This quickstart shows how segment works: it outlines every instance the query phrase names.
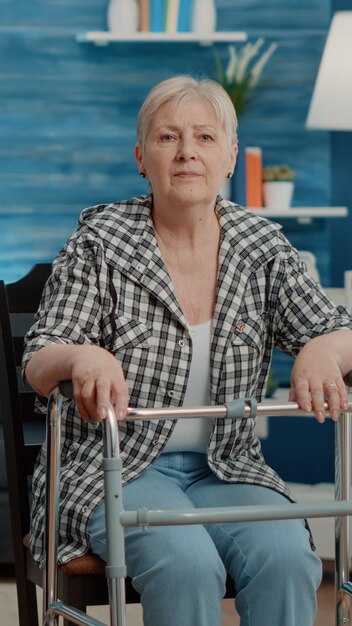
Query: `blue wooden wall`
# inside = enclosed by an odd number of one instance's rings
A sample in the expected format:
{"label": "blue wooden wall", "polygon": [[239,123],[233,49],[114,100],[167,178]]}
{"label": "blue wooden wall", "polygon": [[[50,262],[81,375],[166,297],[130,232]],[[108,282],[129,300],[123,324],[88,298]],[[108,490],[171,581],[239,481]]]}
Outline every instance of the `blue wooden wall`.
{"label": "blue wooden wall", "polygon": [[[115,44],[105,47],[76,43],[75,34],[80,31],[105,28],[106,0],[0,0],[1,26],[0,49],[0,276],[7,281],[15,280],[24,274],[34,262],[51,260],[74,227],[80,211],[88,205],[121,199],[144,191],[145,183],[139,179],[133,156],[136,114],[145,94],[158,81],[177,73],[206,74],[215,78],[214,49],[192,44]],[[268,42],[278,41],[279,47],[266,69],[265,76],[271,83],[267,90],[259,91],[240,122],[240,142],[263,147],[264,162],[287,162],[298,172],[294,204],[324,206],[330,203],[330,146],[327,133],[305,130],[305,119],[329,21],[330,0],[291,0],[290,4],[276,0],[217,0],[218,30],[246,30],[251,40],[261,36]],[[330,223],[317,220],[309,228],[285,223],[286,233],[299,248],[308,248],[316,252],[323,283],[329,286],[330,256]],[[225,58],[228,46],[216,43],[216,50]]]}

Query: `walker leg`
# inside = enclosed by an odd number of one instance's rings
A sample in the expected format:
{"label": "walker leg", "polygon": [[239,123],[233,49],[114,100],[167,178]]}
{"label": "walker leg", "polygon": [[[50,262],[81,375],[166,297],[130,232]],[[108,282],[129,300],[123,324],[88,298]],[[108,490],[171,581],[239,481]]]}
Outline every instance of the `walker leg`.
{"label": "walker leg", "polygon": [[[335,537],[336,541],[335,562],[335,594],[336,626],[347,626],[352,625],[352,604],[351,600],[352,592],[352,585],[349,581],[350,571],[350,523],[349,516],[337,517],[335,521]],[[335,428],[335,500],[349,500],[351,489],[351,457],[350,453],[351,431],[351,414],[347,413],[341,413]]]}
{"label": "walker leg", "polygon": [[126,618],[125,595],[125,577],[120,577],[118,578],[109,578],[108,581],[109,594],[110,612],[110,622],[111,626],[126,626]]}
{"label": "walker leg", "polygon": [[125,558],[124,529],[121,522],[121,513],[123,509],[122,494],[122,464],[119,452],[119,440],[117,422],[113,412],[109,409],[107,418],[103,423],[104,458],[103,462],[105,489],[106,527],[107,545],[107,559],[106,572],[108,583],[110,611],[110,626],[126,626],[125,578],[127,573]]}
{"label": "walker leg", "polygon": [[351,610],[352,592],[352,586],[350,582],[344,583],[337,593],[337,622],[338,626],[348,625],[352,624],[351,618],[352,616]]}
{"label": "walker leg", "polygon": [[57,558],[58,536],[58,509],[60,466],[61,428],[60,416],[61,412],[63,399],[56,389],[49,398],[46,422],[47,462],[45,508],[45,528],[44,532],[45,548],[45,556],[46,564],[43,576],[43,622],[44,626],[57,626],[58,622],[57,616],[47,613],[50,606],[57,601]]}

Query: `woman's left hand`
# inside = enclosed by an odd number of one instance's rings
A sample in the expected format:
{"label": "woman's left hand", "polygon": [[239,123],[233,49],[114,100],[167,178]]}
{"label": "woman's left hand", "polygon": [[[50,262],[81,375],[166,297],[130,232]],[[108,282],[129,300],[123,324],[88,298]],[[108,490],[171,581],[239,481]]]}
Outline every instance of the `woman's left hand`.
{"label": "woman's left hand", "polygon": [[329,414],[333,420],[337,420],[341,411],[348,409],[348,397],[343,378],[352,368],[352,332],[347,329],[333,332],[310,340],[302,349],[298,355],[292,370],[289,400],[297,402],[302,410],[309,412],[313,411],[318,421],[322,423],[325,419],[324,401],[328,403]]}

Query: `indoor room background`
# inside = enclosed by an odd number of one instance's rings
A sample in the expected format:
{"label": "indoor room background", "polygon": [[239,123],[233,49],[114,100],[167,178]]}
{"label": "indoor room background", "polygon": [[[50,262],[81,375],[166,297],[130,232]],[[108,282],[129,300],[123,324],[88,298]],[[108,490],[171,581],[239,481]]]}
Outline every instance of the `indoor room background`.
{"label": "indoor room background", "polygon": [[[107,0],[4,0],[0,0],[1,18],[0,56],[0,233],[0,277],[9,282],[19,279],[36,263],[51,261],[63,245],[76,224],[80,211],[87,206],[124,199],[147,190],[147,183],[139,178],[134,156],[136,116],[145,95],[156,82],[183,72],[217,79],[215,54],[219,56],[225,66],[228,59],[228,43],[205,46],[195,43],[112,43],[106,46],[77,42],[76,36],[84,31],[106,29]],[[305,123],[315,80],[332,12],[350,7],[350,0],[291,0],[287,4],[277,0],[216,0],[218,31],[246,31],[249,41],[264,38],[264,50],[274,41],[278,46],[262,73],[266,88],[257,88],[239,121],[239,146],[261,146],[264,165],[286,163],[296,172],[293,206],[324,207],[351,204],[351,159],[352,133],[308,130]],[[344,270],[352,268],[352,247],[349,242],[352,220],[351,216],[341,219],[314,219],[304,225],[293,219],[281,219],[285,234],[299,250],[309,250],[315,254],[321,282],[325,287],[342,285]],[[280,384],[288,384],[289,366],[286,359],[276,356],[276,370]]]}
{"label": "indoor room background", "polygon": [[[158,81],[180,73],[217,78],[214,50],[226,63],[228,56],[228,43],[205,46],[195,43],[113,43],[107,46],[96,46],[92,43],[78,43],[76,35],[85,31],[106,29],[107,0],[0,0],[0,278],[11,283],[26,274],[35,263],[52,261],[75,226],[81,210],[88,206],[121,200],[146,191],[146,182],[140,179],[134,157],[136,117],[145,95]],[[344,271],[352,269],[352,247],[350,242],[352,230],[352,133],[309,130],[304,125],[332,13],[336,10],[351,10],[352,0],[217,0],[217,31],[246,31],[250,42],[264,37],[266,47],[275,41],[279,46],[264,69],[265,88],[256,90],[250,103],[239,121],[239,145],[262,147],[264,165],[285,163],[296,171],[293,206],[312,207],[348,206],[350,215],[342,219],[315,218],[305,225],[294,219],[281,219],[285,234],[299,250],[309,250],[315,254],[321,282],[326,287],[342,287]],[[305,432],[287,419],[279,421],[262,446],[269,460],[287,480],[310,482],[333,480],[332,422],[313,431],[313,420],[305,420]],[[279,383],[288,386],[290,363],[275,355],[274,366]],[[289,451],[278,444],[283,428],[290,445]],[[300,467],[294,462],[298,449],[300,454]]]}
{"label": "indoor room background", "polygon": [[[15,281],[28,272],[34,263],[52,261],[74,228],[81,210],[88,206],[120,200],[147,191],[147,183],[139,178],[134,156],[136,117],[144,97],[155,82],[183,72],[217,79],[215,54],[219,56],[225,66],[228,59],[228,43],[205,46],[195,43],[112,43],[106,46],[77,42],[76,36],[84,31],[106,29],[107,0],[0,0],[1,20],[0,55],[0,277],[7,282]],[[352,133],[310,130],[304,126],[332,11],[351,8],[351,0],[294,0],[284,3],[279,0],[216,0],[217,31],[246,31],[250,42],[263,38],[265,50],[273,41],[279,45],[263,71],[264,88],[257,88],[239,121],[239,146],[261,146],[264,165],[285,163],[296,171],[293,206],[313,207],[352,206],[351,171]],[[348,239],[352,228],[351,210],[350,216],[342,219],[314,219],[304,225],[293,219],[281,220],[286,235],[299,250],[310,250],[316,257],[320,279],[324,287],[342,286],[344,270],[352,269],[352,247]],[[289,361],[276,355],[276,370],[280,384],[289,384]]]}
{"label": "indoor room background", "polygon": [[[229,45],[220,42],[208,47],[193,43],[115,43],[105,46],[76,42],[76,35],[82,31],[106,29],[107,0],[0,0],[1,24],[0,51],[0,276],[7,282],[16,280],[25,274],[35,262],[51,261],[75,226],[80,211],[87,206],[126,198],[146,190],[146,183],[139,178],[133,154],[136,116],[145,94],[157,82],[174,74],[187,73],[217,78],[214,50],[226,62]],[[325,206],[347,205],[351,170],[351,133],[331,133],[305,129],[305,122],[332,10],[351,8],[351,1],[306,0],[217,0],[217,30],[246,31],[251,42],[262,36],[267,47],[274,40],[279,46],[264,69],[265,89],[257,89],[250,104],[240,119],[239,132],[240,146],[253,145],[262,147],[264,164],[286,163],[296,171],[293,206]],[[352,252],[348,240],[352,216],[346,219],[324,220],[314,219],[311,224],[301,225],[295,220],[285,220],[283,224],[286,234],[299,249],[309,249],[316,255],[321,281],[324,286],[342,286],[344,269],[352,269]]]}

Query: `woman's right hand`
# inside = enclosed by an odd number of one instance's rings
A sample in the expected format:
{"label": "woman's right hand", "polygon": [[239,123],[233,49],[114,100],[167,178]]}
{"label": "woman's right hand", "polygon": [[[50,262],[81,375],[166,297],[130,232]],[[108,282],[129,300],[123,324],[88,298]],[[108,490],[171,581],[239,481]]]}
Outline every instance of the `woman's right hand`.
{"label": "woman's right hand", "polygon": [[121,365],[112,354],[103,348],[95,346],[81,345],[73,352],[71,360],[71,378],[73,386],[73,394],[79,413],[84,421],[105,419],[110,401],[114,406],[116,416],[119,420],[123,419],[127,413],[129,394]]}
{"label": "woman's right hand", "polygon": [[57,386],[62,380],[71,380],[73,385],[73,396],[77,404],[77,408],[84,421],[105,419],[110,401],[114,405],[116,416],[119,420],[123,419],[127,413],[129,393],[121,365],[111,353],[99,346],[88,344],[79,345],[51,344],[42,348],[32,356],[26,367],[26,378],[33,389],[42,396],[49,396],[53,388]]}

